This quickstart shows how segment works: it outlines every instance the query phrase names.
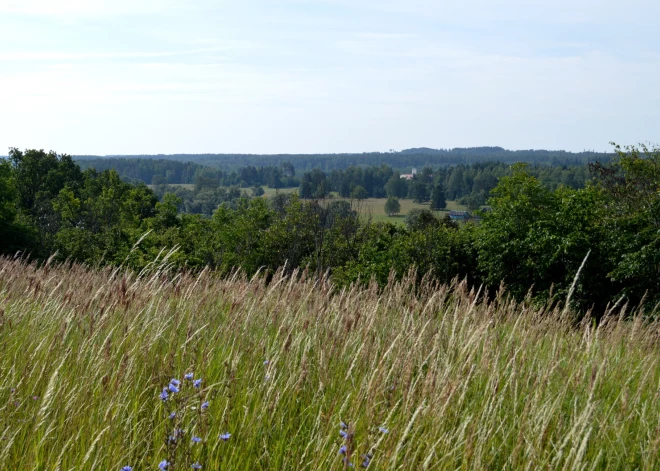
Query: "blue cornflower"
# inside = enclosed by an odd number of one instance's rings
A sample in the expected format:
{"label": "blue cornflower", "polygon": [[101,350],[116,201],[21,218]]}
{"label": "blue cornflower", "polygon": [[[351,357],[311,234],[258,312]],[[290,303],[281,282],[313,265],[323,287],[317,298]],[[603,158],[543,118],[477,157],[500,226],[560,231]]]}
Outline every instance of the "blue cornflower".
{"label": "blue cornflower", "polygon": [[202,467],[202,465],[197,462],[190,466],[194,469],[201,469]]}
{"label": "blue cornflower", "polygon": [[170,463],[166,460],[164,460],[160,462],[159,465],[158,464],[160,470],[166,470],[168,467]]}
{"label": "blue cornflower", "polygon": [[202,441],[203,440],[199,437],[194,436],[193,438],[192,436],[192,442],[194,443],[198,443]]}
{"label": "blue cornflower", "polygon": [[175,384],[171,383],[168,386],[169,391],[173,393],[178,393],[179,391],[179,389]]}
{"label": "blue cornflower", "polygon": [[195,388],[199,388],[201,386],[202,380],[203,379],[197,379],[193,381],[193,385]]}
{"label": "blue cornflower", "polygon": [[170,382],[170,384],[172,384],[178,387],[179,387],[181,383],[180,381],[176,379],[172,379]]}
{"label": "blue cornflower", "polygon": [[187,373],[184,375],[184,379],[188,380],[192,380],[193,378],[193,373],[191,372],[192,373]]}
{"label": "blue cornflower", "polygon": [[169,414],[169,419],[174,419],[176,416],[176,412],[173,412]]}
{"label": "blue cornflower", "polygon": [[344,445],[342,445],[339,450],[339,454],[345,455],[347,450],[347,447]]}
{"label": "blue cornflower", "polygon": [[347,439],[347,435],[348,435],[346,431],[342,430],[340,430],[339,433],[341,437],[345,439],[346,437]]}
{"label": "blue cornflower", "polygon": [[231,436],[231,434],[226,432],[222,434],[221,434],[219,438],[224,441],[228,441]]}
{"label": "blue cornflower", "polygon": [[164,388],[162,392],[160,393],[159,398],[164,401],[165,401],[168,399],[169,395],[167,389],[168,388]]}
{"label": "blue cornflower", "polygon": [[348,426],[345,422],[341,421],[340,422],[340,427],[343,429],[347,429],[348,427]]}
{"label": "blue cornflower", "polygon": [[125,466],[121,468],[121,471],[131,471],[134,469],[130,466]]}
{"label": "blue cornflower", "polygon": [[201,404],[201,410],[206,410],[209,406],[210,405],[208,401],[207,401]]}
{"label": "blue cornflower", "polygon": [[390,431],[386,428],[381,426],[380,428],[379,426],[379,431],[384,434],[386,434]]}

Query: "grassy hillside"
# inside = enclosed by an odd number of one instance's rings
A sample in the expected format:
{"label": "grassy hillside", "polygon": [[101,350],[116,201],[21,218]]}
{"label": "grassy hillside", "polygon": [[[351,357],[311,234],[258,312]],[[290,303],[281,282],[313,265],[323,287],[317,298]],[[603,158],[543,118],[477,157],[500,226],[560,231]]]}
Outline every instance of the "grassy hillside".
{"label": "grassy hillside", "polygon": [[[198,462],[206,470],[344,469],[344,457],[358,468],[368,461],[369,469],[658,469],[660,465],[660,324],[636,317],[628,322],[613,316],[597,327],[588,322],[575,326],[557,310],[534,308],[509,302],[503,295],[489,303],[460,283],[450,287],[423,284],[413,288],[409,278],[378,292],[375,286],[335,291],[326,280],[275,277],[270,284],[236,275],[225,280],[208,271],[198,275],[169,273],[163,265],[138,274],[111,270],[89,271],[80,266],[38,268],[16,260],[0,259],[0,461],[2,469],[85,470],[156,469],[164,459],[171,463],[168,469],[185,470]],[[159,397],[174,378],[182,382],[168,391],[166,401]],[[185,374],[202,380],[197,389]]]}

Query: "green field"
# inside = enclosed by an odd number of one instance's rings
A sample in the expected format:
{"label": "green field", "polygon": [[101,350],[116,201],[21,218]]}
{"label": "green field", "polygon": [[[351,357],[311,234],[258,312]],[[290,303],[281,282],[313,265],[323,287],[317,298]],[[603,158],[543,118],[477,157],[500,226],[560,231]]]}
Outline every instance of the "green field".
{"label": "green field", "polygon": [[[540,469],[660,469],[660,350],[658,322],[612,317],[597,325],[588,320],[576,326],[562,309],[517,304],[500,295],[490,302],[462,284],[440,287],[405,279],[380,291],[374,286],[334,290],[328,279],[289,278],[277,273],[270,282],[235,275],[226,279],[206,270],[200,274],[169,272],[165,264],[137,273],[109,268],[93,272],[79,265],[38,267],[16,259],[0,258],[0,469],[5,470],[117,470],[130,465],[134,471],[158,469],[159,462],[169,461],[168,471],[190,470],[196,462],[205,470],[339,470],[366,464],[373,470]],[[197,389],[185,375],[202,380]]]}

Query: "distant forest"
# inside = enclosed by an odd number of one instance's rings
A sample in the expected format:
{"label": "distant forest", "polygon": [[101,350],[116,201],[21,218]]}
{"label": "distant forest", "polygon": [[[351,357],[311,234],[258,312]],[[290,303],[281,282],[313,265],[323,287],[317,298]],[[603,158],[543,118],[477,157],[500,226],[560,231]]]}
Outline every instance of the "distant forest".
{"label": "distant forest", "polygon": [[[470,209],[475,209],[485,204],[491,191],[497,184],[500,178],[511,173],[511,164],[494,161],[420,168],[416,176],[411,181],[400,178],[401,172],[388,165],[370,166],[355,166],[327,171],[316,169],[300,172],[288,160],[276,166],[257,167],[250,165],[231,170],[208,167],[197,163],[158,159],[130,158],[103,158],[78,161],[82,170],[93,168],[100,172],[113,168],[125,182],[152,184],[159,200],[167,193],[172,193],[180,198],[179,211],[210,216],[219,204],[233,202],[245,195],[239,188],[251,188],[251,197],[263,194],[262,186],[276,189],[283,188],[298,188],[300,197],[304,199],[326,198],[334,193],[341,197],[376,198],[394,197],[411,199],[418,203],[430,201],[434,195],[442,202],[446,199],[459,201]],[[554,190],[560,185],[575,189],[583,188],[590,176],[587,165],[552,165],[536,163],[528,166],[528,172],[536,177],[548,188]],[[192,184],[193,188],[177,186],[181,184]]]}
{"label": "distant forest", "polygon": [[[471,148],[437,149],[423,148],[410,149],[394,152],[345,153],[339,154],[275,154],[271,155],[251,154],[176,154],[107,156],[104,158],[133,159],[172,160],[189,163],[194,163],[227,170],[234,170],[248,166],[263,167],[278,166],[285,162],[289,162],[299,171],[309,171],[313,169],[328,171],[355,166],[379,166],[384,164],[399,170],[404,170],[411,167],[433,167],[489,161],[508,163],[522,162],[557,166],[581,165],[596,161],[609,161],[615,154],[586,151],[575,153],[566,151],[532,150],[507,150],[500,147],[475,147]],[[87,168],[84,161],[99,159],[101,156],[72,156],[83,168]]]}

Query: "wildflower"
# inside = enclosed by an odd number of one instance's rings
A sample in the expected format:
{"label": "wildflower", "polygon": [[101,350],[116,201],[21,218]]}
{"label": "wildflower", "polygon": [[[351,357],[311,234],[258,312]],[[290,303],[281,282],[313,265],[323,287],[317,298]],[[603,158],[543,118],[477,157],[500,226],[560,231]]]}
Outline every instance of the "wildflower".
{"label": "wildflower", "polygon": [[167,388],[164,388],[162,392],[160,393],[159,398],[164,401],[165,401],[168,399],[169,395],[167,391]]}
{"label": "wildflower", "polygon": [[347,429],[348,427],[348,426],[345,422],[341,421],[340,422],[340,427],[343,429]]}
{"label": "wildflower", "polygon": [[36,401],[37,400],[39,399],[39,396],[35,395],[36,396],[32,396],[32,399]]}
{"label": "wildflower", "polygon": [[339,454],[345,455],[347,450],[347,447],[344,445],[342,445],[339,450]]}
{"label": "wildflower", "polygon": [[169,419],[174,419],[176,416],[176,412],[173,412],[169,414]]}
{"label": "wildflower", "polygon": [[190,373],[186,373],[184,376],[184,379],[189,380],[193,380],[193,373],[191,372]]}
{"label": "wildflower", "polygon": [[179,389],[175,384],[171,383],[168,386],[169,391],[173,393],[178,393],[179,391]]}
{"label": "wildflower", "polygon": [[202,441],[203,440],[199,437],[194,436],[193,438],[192,436],[192,442],[194,443],[198,443]]}
{"label": "wildflower", "polygon": [[125,466],[121,468],[121,471],[131,471],[134,469],[130,466]]}
{"label": "wildflower", "polygon": [[219,438],[224,441],[228,441],[231,436],[231,434],[226,432],[222,434],[221,434]]}
{"label": "wildflower", "polygon": [[390,433],[388,432],[390,431],[386,428],[381,426],[380,428],[379,426],[379,431],[384,434]]}
{"label": "wildflower", "polygon": [[197,462],[190,466],[194,469],[201,469],[202,467],[202,465]]}
{"label": "wildflower", "polygon": [[158,464],[160,470],[166,470],[168,467],[170,463],[166,460],[164,460],[160,462],[159,465]]}
{"label": "wildflower", "polygon": [[177,387],[179,387],[181,383],[180,381],[176,379],[172,379],[170,382],[170,384],[172,384],[176,386]]}
{"label": "wildflower", "polygon": [[176,442],[176,437],[174,436],[169,436],[168,439],[168,443],[173,444],[177,443]]}
{"label": "wildflower", "polygon": [[195,388],[199,388],[201,386],[202,380],[203,379],[197,379],[193,381],[193,385]]}
{"label": "wildflower", "polygon": [[267,359],[263,362],[264,366],[267,366],[269,364],[269,360]]}
{"label": "wildflower", "polygon": [[265,380],[268,381],[270,378],[270,374],[266,374],[265,376]]}
{"label": "wildflower", "polygon": [[370,464],[371,460],[373,457],[374,456],[370,453],[367,454],[363,456],[364,459],[361,466],[364,468],[367,468]]}
{"label": "wildflower", "polygon": [[206,410],[209,406],[210,405],[208,401],[207,401],[201,404],[201,410]]}
{"label": "wildflower", "polygon": [[346,439],[348,434],[347,433],[346,431],[342,430],[340,430],[339,433],[342,438]]}

